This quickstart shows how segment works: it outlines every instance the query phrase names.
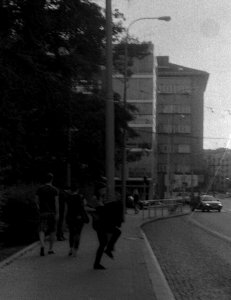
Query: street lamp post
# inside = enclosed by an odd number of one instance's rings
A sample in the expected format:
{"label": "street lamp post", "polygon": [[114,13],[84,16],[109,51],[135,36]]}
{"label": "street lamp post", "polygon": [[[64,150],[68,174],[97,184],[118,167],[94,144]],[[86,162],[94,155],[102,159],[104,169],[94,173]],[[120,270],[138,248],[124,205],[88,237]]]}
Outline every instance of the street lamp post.
{"label": "street lamp post", "polygon": [[115,186],[114,179],[114,143],[115,145],[114,138],[114,107],[112,87],[112,15],[111,0],[106,0],[106,118],[105,127],[106,133],[106,167],[107,189],[107,201],[112,202],[114,199]]}
{"label": "street lamp post", "polygon": [[71,148],[72,140],[71,133],[71,129],[69,126],[68,131],[68,146],[67,163],[67,187],[71,188]]}
{"label": "street lamp post", "polygon": [[[128,45],[129,31],[131,27],[131,26],[140,21],[145,20],[154,20],[167,21],[167,22],[171,20],[171,16],[162,16],[160,17],[144,17],[133,20],[128,26],[126,30],[125,40],[124,57],[124,82],[123,97],[124,109],[126,109],[127,103],[127,93],[128,69]],[[126,133],[126,129],[124,129],[123,136],[123,145],[122,166],[122,177],[121,175],[122,183],[122,196],[124,213],[125,215],[126,207],[126,184],[127,170],[126,165],[127,161],[126,144],[127,135]]]}

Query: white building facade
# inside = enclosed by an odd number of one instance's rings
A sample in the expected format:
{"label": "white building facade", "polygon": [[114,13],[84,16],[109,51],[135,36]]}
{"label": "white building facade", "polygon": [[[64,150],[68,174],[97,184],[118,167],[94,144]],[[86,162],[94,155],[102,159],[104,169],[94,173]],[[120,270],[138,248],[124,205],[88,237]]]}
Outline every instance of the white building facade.
{"label": "white building facade", "polygon": [[[127,82],[126,102],[135,106],[137,110],[134,114],[134,120],[130,122],[129,126],[133,128],[137,132],[138,136],[132,139],[128,138],[126,143],[127,153],[126,175],[127,189],[138,188],[141,195],[143,195],[143,198],[147,198],[147,193],[152,194],[156,179],[155,169],[156,127],[156,65],[154,57],[154,49],[152,44],[148,44],[148,54],[140,59],[138,58],[133,59],[132,73]],[[113,91],[121,95],[121,101],[123,101],[124,84],[123,80],[123,76],[119,74],[115,74],[113,78]],[[116,176],[120,178],[121,176],[121,170],[118,170]],[[139,45],[135,45],[135,47],[139,47]]]}

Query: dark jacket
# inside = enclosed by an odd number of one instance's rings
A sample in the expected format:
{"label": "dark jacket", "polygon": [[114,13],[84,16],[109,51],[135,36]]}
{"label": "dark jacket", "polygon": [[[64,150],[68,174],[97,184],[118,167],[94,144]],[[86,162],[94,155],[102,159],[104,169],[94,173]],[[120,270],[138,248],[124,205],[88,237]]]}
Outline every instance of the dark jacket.
{"label": "dark jacket", "polygon": [[66,200],[67,206],[67,213],[66,217],[67,223],[71,223],[77,221],[84,222],[84,204],[83,200],[79,194],[73,194],[68,196]]}
{"label": "dark jacket", "polygon": [[115,227],[120,227],[122,223],[123,219],[122,201],[114,201],[106,203],[102,206],[100,206],[96,207],[96,211],[92,213],[92,220],[93,218],[92,224],[93,228],[97,231],[98,230],[102,230],[111,233]]}

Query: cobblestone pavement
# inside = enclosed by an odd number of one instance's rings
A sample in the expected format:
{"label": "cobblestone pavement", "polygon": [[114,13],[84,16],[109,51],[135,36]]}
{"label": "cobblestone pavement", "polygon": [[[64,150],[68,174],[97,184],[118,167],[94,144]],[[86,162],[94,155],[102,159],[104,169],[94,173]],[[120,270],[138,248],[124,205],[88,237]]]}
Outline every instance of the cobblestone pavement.
{"label": "cobblestone pavement", "polygon": [[156,257],[174,295],[177,300],[202,300],[213,299],[219,300],[231,300],[231,243],[214,236],[188,221],[192,216],[185,216],[160,220],[144,225],[143,229],[148,239]]}
{"label": "cobblestone pavement", "polygon": [[201,224],[212,230],[220,233],[226,236],[231,238],[231,213],[224,210],[220,213],[216,212],[212,212],[206,213],[198,211],[193,212],[189,217],[189,220],[196,221],[197,221]]}

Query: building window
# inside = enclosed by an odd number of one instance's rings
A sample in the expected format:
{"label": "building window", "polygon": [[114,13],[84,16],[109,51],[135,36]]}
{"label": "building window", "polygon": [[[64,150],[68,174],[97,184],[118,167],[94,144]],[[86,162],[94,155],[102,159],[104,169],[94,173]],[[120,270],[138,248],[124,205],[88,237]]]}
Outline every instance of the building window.
{"label": "building window", "polygon": [[191,112],[191,106],[186,104],[182,105],[178,104],[180,105],[170,104],[164,104],[166,105],[162,104],[164,105],[160,105],[158,106],[159,112],[160,113],[173,113],[186,114],[190,114]]}
{"label": "building window", "polygon": [[158,106],[159,112],[160,113],[174,113],[174,105],[160,105]]}
{"label": "building window", "polygon": [[186,144],[180,144],[178,145],[177,146],[177,152],[180,153],[190,153],[191,152],[191,148],[190,145]]}
{"label": "building window", "polygon": [[173,84],[159,83],[158,86],[158,93],[165,94],[191,94],[191,87],[187,85],[177,84]]}
{"label": "building window", "polygon": [[163,173],[167,173],[167,165],[165,164],[158,164],[158,172]]}
{"label": "building window", "polygon": [[174,132],[177,133],[191,133],[191,126],[189,125],[175,125],[174,128],[175,129]]}
{"label": "building window", "polygon": [[152,115],[153,111],[153,104],[151,103],[142,103],[132,102],[128,102],[135,106],[138,111],[136,112],[135,113],[135,114],[148,115]]}
{"label": "building window", "polygon": [[167,153],[171,152],[171,148],[170,145],[166,144],[160,144],[158,147],[158,152],[161,153]]}
{"label": "building window", "polygon": [[179,173],[183,173],[181,174],[188,173],[190,172],[190,166],[186,164],[176,164],[175,168],[176,166],[176,172]]}
{"label": "building window", "polygon": [[190,105],[175,105],[175,113],[185,114],[189,114],[191,113],[191,109]]}
{"label": "building window", "polygon": [[153,122],[153,116],[151,115],[135,115],[135,119],[130,122],[130,125],[147,124],[152,124]]}
{"label": "building window", "polygon": [[161,133],[171,133],[169,134],[176,133],[191,133],[191,126],[189,125],[181,125],[173,124],[175,125],[167,124],[159,124],[158,127],[158,132]]}
{"label": "building window", "polygon": [[172,126],[168,124],[159,124],[158,127],[158,132],[161,133],[172,133]]}

